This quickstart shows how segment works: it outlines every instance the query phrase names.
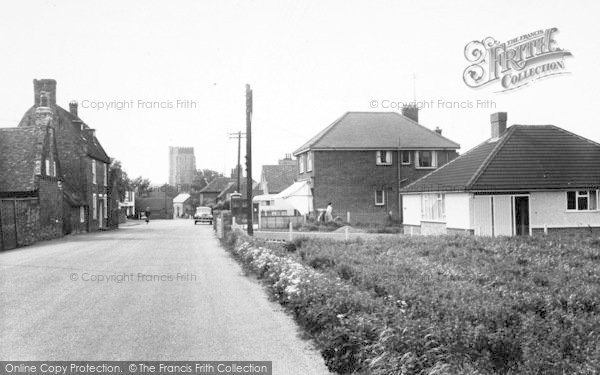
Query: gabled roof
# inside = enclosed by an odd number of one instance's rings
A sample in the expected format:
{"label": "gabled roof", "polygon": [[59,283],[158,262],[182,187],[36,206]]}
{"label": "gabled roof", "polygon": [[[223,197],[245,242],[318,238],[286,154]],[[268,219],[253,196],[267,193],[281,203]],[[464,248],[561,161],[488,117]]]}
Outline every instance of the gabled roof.
{"label": "gabled roof", "polygon": [[413,149],[459,149],[460,145],[421,125],[409,118],[395,112],[348,112],[319,133],[295,151],[294,156],[311,149],[331,150],[336,149]]}
{"label": "gabled roof", "polygon": [[173,203],[185,203],[191,196],[190,194],[186,193],[180,193],[174,198],[173,199]]}
{"label": "gabled roof", "polygon": [[0,128],[0,191],[7,192],[30,191],[36,190],[35,177],[35,166],[37,160],[41,164],[42,153],[47,129],[45,127],[29,126],[30,127]]}
{"label": "gabled roof", "polygon": [[207,186],[200,190],[200,193],[219,193],[223,191],[233,179],[226,177],[215,177],[209,182]]}
{"label": "gabled roof", "polygon": [[297,175],[297,165],[295,164],[267,165],[262,166],[262,179],[267,182],[268,190],[271,195],[282,191],[293,183]]}
{"label": "gabled roof", "polygon": [[[110,164],[110,159],[96,137],[84,131],[80,134],[86,147],[88,156],[100,161]],[[83,122],[80,118],[72,114],[68,111],[59,106],[54,104],[49,105],[56,117],[55,119],[58,123],[59,128],[63,127],[75,131],[81,131],[75,128],[74,122],[82,122],[84,129],[91,129],[88,125]],[[36,108],[34,105],[25,113],[18,126],[20,127],[29,126],[33,126],[35,123],[35,114]]]}
{"label": "gabled roof", "polygon": [[[228,194],[233,193],[237,190],[237,181],[232,181],[218,194],[217,199],[226,199]],[[240,181],[240,189],[239,194],[240,192],[242,198],[245,199],[247,195],[247,183],[245,178]],[[260,195],[264,192],[258,188],[258,183],[253,180],[252,187],[253,196]]]}
{"label": "gabled roof", "polygon": [[600,144],[584,138],[553,125],[512,125],[502,137],[496,140],[488,140],[436,170],[402,189],[402,193],[434,191],[479,191],[483,192],[502,191],[551,190],[576,189],[600,189]]}

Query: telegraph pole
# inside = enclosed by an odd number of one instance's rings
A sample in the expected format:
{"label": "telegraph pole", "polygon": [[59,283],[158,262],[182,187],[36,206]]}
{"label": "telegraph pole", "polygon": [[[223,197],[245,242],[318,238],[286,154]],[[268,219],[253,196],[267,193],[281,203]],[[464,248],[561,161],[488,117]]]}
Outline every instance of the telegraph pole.
{"label": "telegraph pole", "polygon": [[232,139],[236,139],[237,137],[238,142],[238,146],[237,167],[237,191],[239,194],[240,190],[241,168],[240,156],[241,150],[241,139],[246,137],[246,133],[241,133],[243,132],[239,131],[236,133],[229,133],[229,138]]}
{"label": "telegraph pole", "polygon": [[252,181],[251,136],[251,120],[253,108],[253,100],[252,91],[249,84],[246,84],[246,157],[247,179],[247,202],[248,206],[247,217],[247,232],[251,237],[253,234],[253,213],[252,190],[253,186]]}

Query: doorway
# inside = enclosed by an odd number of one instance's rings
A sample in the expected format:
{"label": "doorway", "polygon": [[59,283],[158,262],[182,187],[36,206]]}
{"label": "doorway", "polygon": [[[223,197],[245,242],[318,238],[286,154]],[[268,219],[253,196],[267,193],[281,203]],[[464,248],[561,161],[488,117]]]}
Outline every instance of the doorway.
{"label": "doorway", "polygon": [[514,196],[514,201],[515,235],[530,235],[529,212],[529,196]]}

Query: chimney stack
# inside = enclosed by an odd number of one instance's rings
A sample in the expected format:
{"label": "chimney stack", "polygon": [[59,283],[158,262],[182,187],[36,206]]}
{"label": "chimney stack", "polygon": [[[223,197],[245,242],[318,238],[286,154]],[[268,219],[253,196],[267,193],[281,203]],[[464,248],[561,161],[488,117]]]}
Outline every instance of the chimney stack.
{"label": "chimney stack", "polygon": [[40,106],[42,92],[47,92],[48,103],[51,105],[56,105],[56,80],[52,79],[42,79],[40,80],[34,79],[33,84],[34,82],[34,104],[36,107]]}
{"label": "chimney stack", "polygon": [[491,122],[491,137],[494,139],[500,138],[506,130],[507,126],[507,112],[497,112],[490,115]]}
{"label": "chimney stack", "polygon": [[69,104],[69,110],[71,114],[77,117],[78,117],[78,102],[74,100],[72,100]]}
{"label": "chimney stack", "polygon": [[436,133],[441,135],[442,133],[442,129],[436,126],[435,130],[434,130]]}
{"label": "chimney stack", "polygon": [[402,115],[409,118],[414,121],[418,123],[418,114],[419,108],[415,105],[404,105],[402,109]]}

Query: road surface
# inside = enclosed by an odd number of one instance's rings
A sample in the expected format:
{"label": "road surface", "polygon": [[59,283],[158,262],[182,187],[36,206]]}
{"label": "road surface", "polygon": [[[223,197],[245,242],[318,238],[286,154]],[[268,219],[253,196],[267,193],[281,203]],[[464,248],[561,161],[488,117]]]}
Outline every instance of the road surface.
{"label": "road surface", "polygon": [[190,220],[164,220],[124,227],[116,231],[76,235],[0,253],[0,360],[232,360],[273,361],[273,374],[328,374],[327,370],[319,354],[310,343],[299,338],[299,331],[290,317],[276,304],[268,300],[267,295],[260,284],[244,275],[240,267],[218,243],[209,225],[194,225]]}

